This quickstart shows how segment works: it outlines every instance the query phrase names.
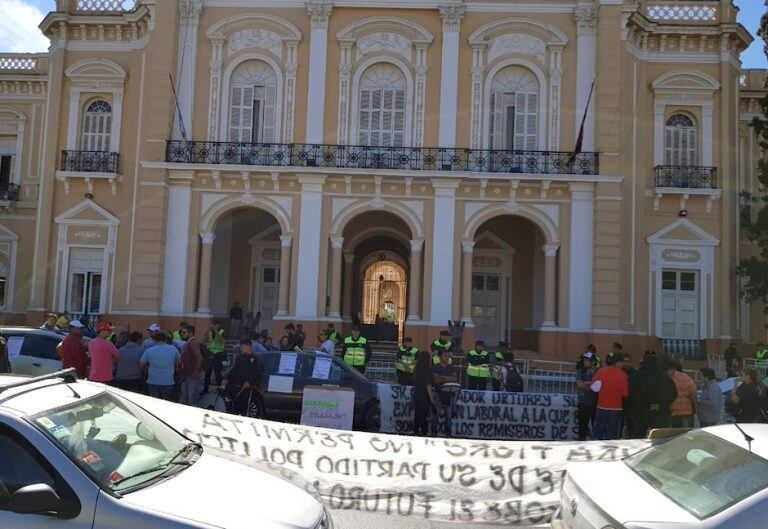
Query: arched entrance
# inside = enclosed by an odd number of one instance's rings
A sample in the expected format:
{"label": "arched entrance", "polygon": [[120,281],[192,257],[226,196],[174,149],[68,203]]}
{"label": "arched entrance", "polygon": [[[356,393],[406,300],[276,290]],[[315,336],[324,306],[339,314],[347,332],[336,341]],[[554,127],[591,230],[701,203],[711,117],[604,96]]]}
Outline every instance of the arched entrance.
{"label": "arched entrance", "polygon": [[[262,313],[258,328],[270,328],[273,319],[281,309],[286,310],[281,304],[287,302],[287,290],[284,295],[285,300],[281,300],[282,269],[285,264],[280,225],[273,215],[261,209],[251,207],[236,209],[225,214],[217,221],[211,234],[203,237],[203,251],[207,243],[211,245],[210,280],[210,311],[213,316],[227,318],[230,308],[237,302],[245,312]],[[201,265],[201,283],[205,271]],[[200,307],[204,306],[201,298]]]}
{"label": "arched entrance", "polygon": [[532,222],[522,217],[513,215],[501,215],[490,219],[481,224],[475,232],[472,241],[465,241],[463,246],[464,258],[464,287],[462,295],[462,318],[474,324],[476,337],[493,346],[503,341],[525,346],[523,337],[530,331],[554,325],[556,306],[551,298],[555,292],[557,246],[549,245],[542,230]]}
{"label": "arched entrance", "polygon": [[411,255],[411,228],[395,214],[384,211],[366,211],[348,221],[343,230],[344,256],[344,269],[342,317],[364,325],[368,334],[376,339],[396,341],[402,334],[403,326],[408,315],[411,294],[409,290],[409,282],[412,276]]}

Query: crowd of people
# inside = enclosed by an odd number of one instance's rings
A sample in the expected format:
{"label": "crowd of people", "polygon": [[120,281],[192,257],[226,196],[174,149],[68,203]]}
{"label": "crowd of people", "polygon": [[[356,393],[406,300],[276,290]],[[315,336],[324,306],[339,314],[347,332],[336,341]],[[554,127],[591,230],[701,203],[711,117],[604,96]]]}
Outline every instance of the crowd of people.
{"label": "crowd of people", "polygon": [[704,385],[699,392],[692,377],[683,371],[682,363],[676,359],[658,356],[652,350],[645,353],[638,368],[634,367],[631,356],[623,351],[621,345],[616,342],[603,365],[593,345],[579,357],[577,365],[576,382],[578,394],[578,428],[580,440],[594,439],[609,440],[621,438],[643,438],[653,428],[693,428],[697,422],[702,427],[718,424],[726,414],[741,422],[762,422],[765,405],[765,389],[755,369],[731,373],[739,379],[732,389],[724,392],[713,370],[709,366],[698,370]]}

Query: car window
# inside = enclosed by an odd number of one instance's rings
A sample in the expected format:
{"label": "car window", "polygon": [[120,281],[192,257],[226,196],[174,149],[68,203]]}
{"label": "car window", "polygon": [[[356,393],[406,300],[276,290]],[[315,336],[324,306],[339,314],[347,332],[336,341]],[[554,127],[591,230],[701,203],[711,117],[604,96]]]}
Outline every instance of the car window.
{"label": "car window", "polygon": [[21,355],[53,360],[59,359],[56,349],[57,345],[62,341],[58,337],[43,335],[29,334],[25,336],[21,351]]}
{"label": "car window", "polygon": [[275,354],[266,354],[261,357],[263,371],[265,375],[273,375],[277,372],[277,368],[279,355]]}
{"label": "car window", "polygon": [[313,355],[304,355],[304,361],[300,363],[302,376],[306,378],[310,378],[315,381],[337,383],[341,382],[343,369],[336,360],[330,357],[322,355]]}
{"label": "car window", "polygon": [[23,487],[36,484],[46,484],[54,488],[56,482],[55,478],[41,465],[33,454],[28,451],[23,442],[16,436],[0,430],[0,481],[0,510],[7,510],[11,495]]}
{"label": "car window", "polygon": [[768,487],[768,461],[748,451],[709,433],[700,430],[689,432],[660,445],[651,447],[624,460],[628,467],[658,491],[699,519],[705,519]]}

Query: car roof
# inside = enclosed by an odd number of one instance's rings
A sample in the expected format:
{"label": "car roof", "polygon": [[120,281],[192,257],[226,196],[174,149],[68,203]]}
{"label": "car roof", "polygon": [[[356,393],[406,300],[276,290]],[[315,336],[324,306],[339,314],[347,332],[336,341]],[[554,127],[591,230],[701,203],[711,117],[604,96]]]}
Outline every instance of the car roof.
{"label": "car roof", "polygon": [[2,326],[0,329],[0,334],[17,334],[21,335],[26,334],[37,334],[55,337],[61,337],[64,333],[49,330],[30,327],[24,327],[20,326],[16,327],[10,327]]}
{"label": "car roof", "polygon": [[[84,381],[79,381],[64,385],[62,378],[55,378],[34,382],[2,391],[3,386],[17,383],[24,380],[32,380],[26,376],[2,374],[0,378],[0,411],[10,411],[18,415],[32,415],[77,402],[83,399],[92,397],[106,390],[102,385]],[[80,397],[78,398],[68,386],[72,386]]]}
{"label": "car roof", "polygon": [[748,443],[744,436],[734,424],[728,424],[705,428],[705,431],[755,454],[765,459],[768,459],[768,424],[756,423],[739,423],[738,425],[745,433],[754,438],[751,443]]}

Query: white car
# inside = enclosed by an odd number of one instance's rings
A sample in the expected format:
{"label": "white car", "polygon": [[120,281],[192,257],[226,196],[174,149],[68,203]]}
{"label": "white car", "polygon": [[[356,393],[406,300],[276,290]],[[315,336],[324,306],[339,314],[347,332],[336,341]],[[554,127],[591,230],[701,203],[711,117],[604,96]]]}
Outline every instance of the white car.
{"label": "white car", "polygon": [[660,444],[656,444],[620,461],[607,463],[577,463],[568,466],[559,508],[552,522],[552,529],[761,529],[768,526],[768,424],[745,424],[724,425],[689,431]]}
{"label": "white car", "polygon": [[61,373],[34,378],[0,375],[0,528],[27,529],[105,529],[109,528],[152,529],[210,528],[227,529],[330,529],[331,520],[314,488],[294,473],[262,463],[244,464],[201,447],[123,396],[102,385],[75,381],[73,369]]}

